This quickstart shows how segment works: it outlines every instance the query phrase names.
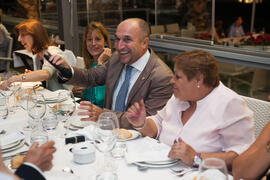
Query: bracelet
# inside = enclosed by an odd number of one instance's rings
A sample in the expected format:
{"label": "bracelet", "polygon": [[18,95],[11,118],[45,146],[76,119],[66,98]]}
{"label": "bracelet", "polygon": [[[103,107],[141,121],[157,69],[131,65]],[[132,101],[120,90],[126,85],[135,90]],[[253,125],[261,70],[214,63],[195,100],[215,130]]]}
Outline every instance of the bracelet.
{"label": "bracelet", "polygon": [[146,125],[147,120],[145,118],[145,120],[142,126],[136,127],[132,127],[136,130],[140,130],[143,129]]}

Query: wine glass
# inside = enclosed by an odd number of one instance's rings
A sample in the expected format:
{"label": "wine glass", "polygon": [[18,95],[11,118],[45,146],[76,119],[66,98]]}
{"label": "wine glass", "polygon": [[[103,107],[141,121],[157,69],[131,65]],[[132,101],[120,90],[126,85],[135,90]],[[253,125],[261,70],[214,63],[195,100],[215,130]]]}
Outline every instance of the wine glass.
{"label": "wine glass", "polygon": [[27,103],[27,111],[30,118],[34,120],[30,123],[33,129],[34,128],[37,126],[41,126],[41,120],[44,115],[45,115],[46,111],[46,105],[44,95],[35,93],[30,96],[29,97]]}
{"label": "wine glass", "polygon": [[216,158],[207,158],[202,161],[199,167],[199,169],[198,180],[228,180],[228,173],[226,165],[224,161],[220,159]]}
{"label": "wine glass", "polygon": [[19,73],[15,72],[9,72],[1,75],[0,79],[1,83],[5,83],[6,84],[5,88],[6,88],[5,90],[1,90],[1,94],[4,94],[8,99],[8,110],[10,114],[14,113],[15,102],[15,94],[19,89],[21,86],[21,82],[16,82],[10,83],[12,84],[7,83],[7,80],[14,75],[16,75]]}
{"label": "wine glass", "polygon": [[68,128],[69,130],[69,123],[70,125],[69,118],[74,112],[76,108],[76,102],[73,93],[70,91],[60,91],[58,95],[58,101],[57,108],[60,115],[64,116],[63,124],[64,123],[65,123],[64,127],[66,132],[63,134],[66,135],[67,133]]}
{"label": "wine glass", "polygon": [[110,159],[110,152],[114,147],[115,143],[116,143],[119,132],[119,124],[117,116],[112,112],[105,112],[100,114],[99,118],[96,124],[96,131],[95,129],[96,134],[95,141],[95,145],[98,150],[104,154],[103,170],[102,171],[98,176],[100,179],[104,179],[101,177],[106,176],[108,176],[108,172],[111,172],[111,176],[115,176],[115,175],[112,171],[116,170],[116,166],[112,159]]}
{"label": "wine glass", "polygon": [[32,95],[34,92],[33,88],[21,88],[20,90],[19,88],[18,95],[16,98],[21,108],[27,111],[27,103],[30,96],[32,96]]}

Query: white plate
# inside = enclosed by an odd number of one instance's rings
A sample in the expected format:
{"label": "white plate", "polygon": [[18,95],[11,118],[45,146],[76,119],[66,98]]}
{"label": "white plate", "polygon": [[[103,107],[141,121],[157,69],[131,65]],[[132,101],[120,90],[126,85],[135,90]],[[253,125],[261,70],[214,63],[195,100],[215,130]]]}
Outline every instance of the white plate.
{"label": "white plate", "polygon": [[162,165],[171,164],[176,162],[179,160],[169,160],[165,161],[146,161],[142,163],[157,165]]}
{"label": "white plate", "polygon": [[1,146],[2,151],[8,149],[19,145],[21,141],[22,140],[17,140],[19,141],[16,141],[12,143],[8,144],[4,146]]}
{"label": "white plate", "polygon": [[2,153],[4,153],[16,150],[24,146],[25,141],[23,138],[23,141],[22,139],[18,145],[8,149],[4,150],[2,150]]}
{"label": "white plate", "polygon": [[125,139],[119,139],[118,137],[118,141],[122,142],[132,140],[137,138],[141,136],[141,133],[137,131],[133,130],[127,130],[133,135],[129,138]]}
{"label": "white plate", "polygon": [[78,118],[71,120],[71,123],[70,124],[75,127],[79,128],[83,128],[90,125],[95,124],[95,122],[89,121],[82,121]]}
{"label": "white plate", "polygon": [[135,165],[148,167],[155,168],[161,168],[170,167],[178,163],[177,161],[169,164],[151,164],[140,162],[133,163],[135,164]]}

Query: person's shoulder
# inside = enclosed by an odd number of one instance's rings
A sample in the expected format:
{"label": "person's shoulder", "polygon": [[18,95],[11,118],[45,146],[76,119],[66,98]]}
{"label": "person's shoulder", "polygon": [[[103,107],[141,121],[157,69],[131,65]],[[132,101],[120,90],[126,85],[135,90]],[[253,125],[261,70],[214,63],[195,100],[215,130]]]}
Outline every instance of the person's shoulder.
{"label": "person's shoulder", "polygon": [[34,168],[30,166],[23,164],[15,171],[15,173],[16,175],[25,180],[33,180],[31,179],[40,180],[45,180],[44,176],[37,170]]}

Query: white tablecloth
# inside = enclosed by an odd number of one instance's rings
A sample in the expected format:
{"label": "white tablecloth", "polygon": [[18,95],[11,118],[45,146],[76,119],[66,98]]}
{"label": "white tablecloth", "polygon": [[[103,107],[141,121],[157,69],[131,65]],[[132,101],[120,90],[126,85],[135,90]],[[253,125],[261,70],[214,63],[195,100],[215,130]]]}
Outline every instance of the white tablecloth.
{"label": "white tablecloth", "polygon": [[[96,151],[96,160],[93,164],[80,165],[73,162],[73,154],[69,150],[72,145],[64,145],[64,138],[60,138],[59,136],[54,138],[55,142],[56,142],[55,146],[57,150],[54,155],[53,164],[53,168],[47,173],[54,172],[61,172],[64,167],[69,167],[73,170],[75,175],[76,175],[82,180],[94,180],[98,172],[99,167],[102,160],[102,154]],[[190,173],[189,175],[181,178],[173,174],[169,168],[150,168],[145,171],[139,171],[136,165],[128,165],[124,159],[116,160],[118,168],[117,169],[118,180],[148,180],[152,179],[157,180],[162,180],[164,179],[169,180],[173,180],[186,179],[187,176],[189,180],[192,176]],[[28,117],[27,112],[18,107],[15,114],[9,114],[7,119],[0,121],[0,125],[1,129],[4,129],[9,132],[17,131],[18,130],[23,131],[23,128],[23,127],[27,125],[27,121]],[[30,142],[29,141],[30,131],[24,131],[26,137],[26,141]],[[61,123],[55,131],[60,131]],[[9,162],[8,160],[4,163],[8,164]],[[64,176],[63,179],[68,180]]]}

